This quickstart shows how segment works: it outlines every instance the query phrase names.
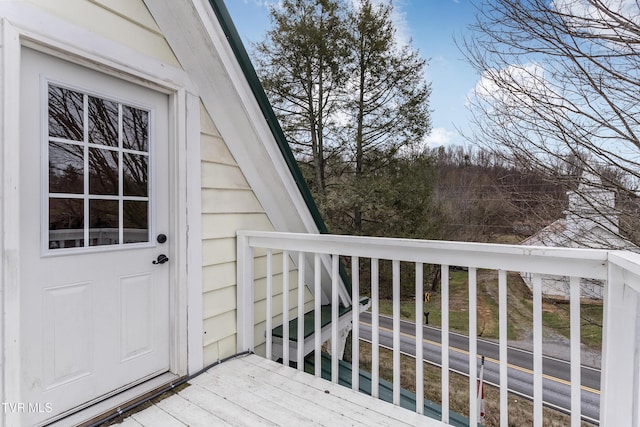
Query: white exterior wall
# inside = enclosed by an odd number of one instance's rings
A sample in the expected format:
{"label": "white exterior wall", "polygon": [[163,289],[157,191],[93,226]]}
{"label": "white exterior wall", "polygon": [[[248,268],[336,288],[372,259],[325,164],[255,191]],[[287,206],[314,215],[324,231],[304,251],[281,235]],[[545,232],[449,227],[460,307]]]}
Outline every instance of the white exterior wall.
{"label": "white exterior wall", "polygon": [[[208,112],[201,105],[201,119],[200,147],[201,151],[202,235],[202,265],[203,365],[207,364],[236,353],[236,259],[235,232],[240,229],[263,230],[274,230],[272,223],[221,136]],[[92,31],[173,66],[182,67],[142,0],[65,0],[63,8],[59,1],[43,0],[26,0],[45,10],[77,25],[86,27]],[[264,337],[264,295],[258,290],[256,294],[256,327],[262,331],[257,337]],[[275,256],[274,261],[274,273],[281,275],[274,278],[274,293],[280,294],[282,286],[281,271],[281,256]],[[290,278],[292,304],[296,301],[297,283],[295,264],[291,262],[291,267],[294,272]],[[274,315],[282,311],[276,308],[281,304],[281,296],[274,299]],[[266,271],[265,267],[256,270],[256,278],[264,278]],[[312,296],[307,292],[307,301]]]}
{"label": "white exterior wall", "polygon": [[[236,352],[236,230],[274,231],[274,227],[226,145],[205,108],[201,105],[201,144],[202,208],[203,310],[204,323],[203,338],[205,366],[219,359],[232,355]],[[256,345],[260,346],[264,341],[265,316],[266,308],[265,299],[266,253],[257,254],[255,272],[256,280],[255,299]],[[279,316],[273,321],[276,326],[282,311],[282,253],[273,255],[273,270],[274,314]],[[294,262],[290,260],[290,299],[292,307],[297,299],[297,277]],[[306,290],[306,301],[311,301],[311,294]]]}
{"label": "white exterior wall", "polygon": [[[200,114],[201,188],[196,189],[201,195],[201,207],[202,259],[202,291],[200,303],[202,307],[202,363],[206,365],[236,352],[236,256],[235,233],[239,229],[274,230],[274,226],[221,136],[209,114],[201,103]],[[120,44],[126,52],[122,57],[130,57],[137,52],[178,69],[182,67],[143,0],[67,0],[63,2],[47,0],[24,0],[24,4],[30,4],[74,26],[86,28],[87,32]],[[256,328],[264,330],[264,295],[259,289],[256,293]],[[275,255],[274,263],[274,293],[279,294],[282,288],[281,255]],[[291,264],[291,303],[296,303],[297,281],[293,259]],[[255,269],[257,278],[264,278],[266,271],[263,258],[263,267]],[[274,315],[282,312],[277,307],[282,297],[275,297]],[[312,299],[307,290],[307,301]]]}
{"label": "white exterior wall", "polygon": [[50,13],[81,27],[86,27],[89,31],[117,42],[171,65],[180,68],[179,63],[142,0],[65,0],[61,1],[41,0],[24,0]]}

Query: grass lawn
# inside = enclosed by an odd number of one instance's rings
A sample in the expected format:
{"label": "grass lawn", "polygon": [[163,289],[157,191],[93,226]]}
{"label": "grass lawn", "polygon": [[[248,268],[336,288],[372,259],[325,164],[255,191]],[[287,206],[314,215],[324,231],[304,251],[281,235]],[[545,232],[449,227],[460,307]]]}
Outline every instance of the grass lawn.
{"label": "grass lawn", "polygon": [[[449,377],[450,393],[450,410],[467,417],[469,413],[469,378],[452,372]],[[533,406],[531,402],[516,395],[508,393],[508,408],[509,426],[524,426],[533,425]],[[442,402],[441,375],[441,368],[424,362],[423,366],[424,376],[424,391],[425,399],[438,403]],[[498,389],[487,385],[485,391],[486,426],[500,426],[500,401]],[[401,387],[415,393],[416,378],[415,359],[409,356],[401,355]],[[393,354],[391,350],[380,348],[379,354],[380,366],[380,377],[393,382]],[[566,426],[570,424],[570,419],[566,414],[544,407],[544,425],[552,427]],[[371,344],[361,341],[360,348],[360,368],[371,373]],[[348,342],[344,360],[351,361],[350,349],[352,345]]]}
{"label": "grass lawn", "polygon": [[[522,340],[530,337],[533,319],[531,293],[520,277],[518,273],[510,272],[507,277],[508,298],[507,325],[508,340]],[[498,273],[494,271],[478,270],[477,275],[477,304],[478,308],[477,327],[477,335],[480,337],[498,339],[499,335],[498,286]],[[467,271],[451,270],[450,274],[449,289],[449,324],[451,330],[467,334],[469,330],[468,275]],[[581,316],[582,320],[581,335],[582,342],[589,347],[600,350],[602,342],[602,321],[603,307],[601,303],[582,302],[581,307]],[[543,305],[543,324],[548,335],[554,333],[569,338],[569,304],[563,301],[544,300]],[[431,301],[424,303],[424,311],[429,311],[429,324],[437,327],[441,326],[442,317],[440,292],[431,292]],[[401,318],[416,322],[415,300],[401,300]],[[393,312],[392,300],[380,299],[380,313],[391,316]],[[424,316],[421,312],[416,321],[424,322]]]}

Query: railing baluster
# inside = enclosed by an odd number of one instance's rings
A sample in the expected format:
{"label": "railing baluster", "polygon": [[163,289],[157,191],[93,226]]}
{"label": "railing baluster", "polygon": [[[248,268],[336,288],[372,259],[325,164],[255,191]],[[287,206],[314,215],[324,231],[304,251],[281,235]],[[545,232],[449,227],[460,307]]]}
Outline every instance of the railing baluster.
{"label": "railing baluster", "polygon": [[297,338],[297,366],[298,370],[304,370],[304,331],[305,327],[304,314],[305,309],[304,304],[305,285],[304,280],[305,274],[304,253],[299,251],[298,256],[298,291]]}
{"label": "railing baluster", "polygon": [[580,279],[577,277],[570,277],[570,351],[571,355],[570,359],[571,363],[571,423],[572,427],[580,427],[581,423],[581,356],[580,341],[581,331],[580,308]]}
{"label": "railing baluster", "polygon": [[359,313],[360,302],[359,287],[359,257],[355,256],[351,258],[352,268],[352,383],[352,389],[359,392]]}
{"label": "railing baluster", "polygon": [[273,251],[269,249],[267,250],[266,269],[266,344],[266,356],[270,361],[273,355],[272,352],[273,339],[272,310],[273,288],[273,270],[272,265]]}
{"label": "railing baluster", "polygon": [[478,398],[479,390],[477,368],[477,270],[474,268],[469,268],[468,272],[469,276],[468,300],[469,302],[469,367],[469,399],[470,397],[469,414],[470,426],[477,426],[478,422]]}
{"label": "railing baluster", "polygon": [[[304,316],[306,292],[313,288],[305,280],[305,259],[318,250],[314,257],[314,326],[315,374],[321,377],[321,351],[323,339],[332,338],[331,380],[337,382],[340,350],[340,285],[339,264],[340,256],[351,256],[352,262],[352,363],[352,388],[359,391],[359,296],[359,260],[363,257],[371,258],[372,352],[372,396],[380,398],[380,259],[392,260],[393,328],[393,404],[399,404],[401,377],[401,310],[400,301],[402,262],[415,262],[416,276],[415,326],[416,364],[416,412],[422,413],[424,406],[424,329],[422,315],[428,308],[424,303],[424,264],[415,260],[441,263],[442,328],[441,332],[442,422],[449,423],[451,404],[450,319],[449,265],[475,265],[479,268],[498,269],[500,426],[508,426],[508,360],[507,356],[508,296],[507,271],[538,271],[530,276],[533,290],[533,416],[535,427],[544,424],[543,411],[545,394],[543,364],[543,310],[542,278],[548,274],[567,274],[570,282],[570,323],[571,427],[581,426],[581,356],[580,351],[581,317],[580,286],[582,277],[595,280],[608,280],[604,311],[603,354],[601,424],[630,425],[640,416],[640,405],[634,404],[640,392],[636,355],[616,352],[616,348],[637,349],[638,333],[627,331],[625,326],[640,327],[634,290],[639,287],[637,282],[625,282],[633,274],[640,275],[625,264],[640,265],[640,258],[623,253],[593,250],[573,254],[571,249],[556,252],[554,248],[538,253],[534,250],[521,251],[517,248],[480,246],[476,256],[474,246],[450,243],[414,242],[354,238],[352,242],[340,236],[310,236],[311,241],[289,234],[238,232],[238,334],[237,349],[252,348],[255,304],[252,297],[255,285],[253,250],[260,247],[266,250],[266,274],[265,345],[267,358],[272,359],[274,354],[273,325],[281,305],[276,302],[278,266],[275,255],[282,253],[282,288],[283,364],[293,361],[290,325],[291,315],[297,312],[297,342],[295,359],[299,369],[304,369]],[[476,426],[478,419],[477,383],[479,354],[478,329],[478,269],[470,266],[468,275],[469,287],[469,424]],[[321,333],[322,311],[331,302],[330,314],[332,326],[326,328],[324,338]],[[291,273],[297,269],[298,278],[297,310],[293,307]],[[323,263],[331,255],[331,289],[320,281],[329,275]],[[297,267],[291,266],[293,252],[298,254]],[[317,247],[312,246],[315,238],[321,244]],[[566,266],[559,264],[562,259],[567,259]]]}
{"label": "railing baluster", "polygon": [[237,347],[238,351],[254,351],[255,337],[255,329],[254,315],[255,307],[254,288],[255,284],[254,269],[254,254],[253,247],[250,245],[248,236],[238,236],[237,243],[237,257],[238,261],[237,278],[237,296],[238,306],[244,308],[238,311],[237,322]]}
{"label": "railing baluster", "polygon": [[499,361],[500,365],[499,369],[500,383],[500,427],[509,427],[508,418],[508,373],[507,346],[508,342],[507,315],[507,272],[504,270],[499,270],[498,274],[499,286]]}
{"label": "railing baluster", "polygon": [[332,270],[331,274],[332,288],[331,311],[332,320],[331,333],[331,374],[332,382],[337,383],[339,378],[339,362],[338,352],[339,342],[338,333],[339,319],[338,315],[339,305],[338,285],[339,283],[339,256],[334,254],[332,257]]}
{"label": "railing baluster", "polygon": [[640,425],[634,419],[634,409],[639,403],[634,382],[638,381],[638,362],[635,350],[638,345],[638,336],[634,326],[638,321],[638,306],[640,295],[629,286],[633,281],[631,272],[610,262],[608,268],[608,274],[604,296],[602,360],[600,419],[600,426]]}
{"label": "railing baluster", "polygon": [[442,412],[441,416],[443,422],[449,423],[449,265],[441,265],[441,326],[441,364],[442,370],[441,375],[442,397]]}
{"label": "railing baluster", "polygon": [[321,281],[321,261],[320,254],[315,253],[314,258],[314,375],[317,377],[321,377],[321,347],[322,343],[321,336],[321,304],[322,300]]}
{"label": "railing baluster", "polygon": [[288,251],[283,251],[282,256],[282,272],[283,278],[282,297],[283,341],[283,363],[285,366],[289,366],[290,355],[289,348],[290,344],[289,339],[290,339],[289,322],[289,255]]}
{"label": "railing baluster", "polygon": [[372,378],[371,395],[376,398],[379,396],[379,261],[375,258],[371,258],[371,285],[372,307],[372,364],[371,371]]}
{"label": "railing baluster", "polygon": [[423,263],[415,263],[416,273],[416,330],[416,412],[420,414],[424,414],[424,373],[423,350],[423,331],[422,318],[424,309],[423,300],[424,293],[423,276]]}
{"label": "railing baluster", "polygon": [[537,273],[533,275],[533,368],[533,387],[534,409],[533,413],[534,421],[534,426],[538,427],[542,427],[543,423],[542,388],[542,307],[542,282],[541,275]]}
{"label": "railing baluster", "polygon": [[392,287],[393,309],[393,404],[398,405],[400,404],[400,262],[397,260],[392,260]]}

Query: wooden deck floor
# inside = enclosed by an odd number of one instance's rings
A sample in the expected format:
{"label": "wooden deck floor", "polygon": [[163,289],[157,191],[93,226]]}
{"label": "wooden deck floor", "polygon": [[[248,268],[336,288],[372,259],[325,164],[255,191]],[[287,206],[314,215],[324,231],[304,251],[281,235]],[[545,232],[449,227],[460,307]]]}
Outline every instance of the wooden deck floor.
{"label": "wooden deck floor", "polygon": [[147,408],[124,419],[120,425],[124,427],[151,426],[155,427],[172,426],[309,426],[404,426],[409,425],[432,426],[442,426],[442,423],[327,381],[254,355],[248,355],[217,365],[205,373],[189,381],[189,386],[167,398],[156,402]]}

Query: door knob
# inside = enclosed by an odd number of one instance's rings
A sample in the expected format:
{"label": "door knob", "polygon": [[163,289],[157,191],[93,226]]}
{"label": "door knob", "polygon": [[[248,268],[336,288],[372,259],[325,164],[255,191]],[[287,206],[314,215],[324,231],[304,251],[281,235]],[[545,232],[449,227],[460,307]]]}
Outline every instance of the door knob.
{"label": "door knob", "polygon": [[163,264],[170,260],[169,259],[165,254],[161,254],[159,255],[158,255],[157,259],[152,262],[154,264]]}

